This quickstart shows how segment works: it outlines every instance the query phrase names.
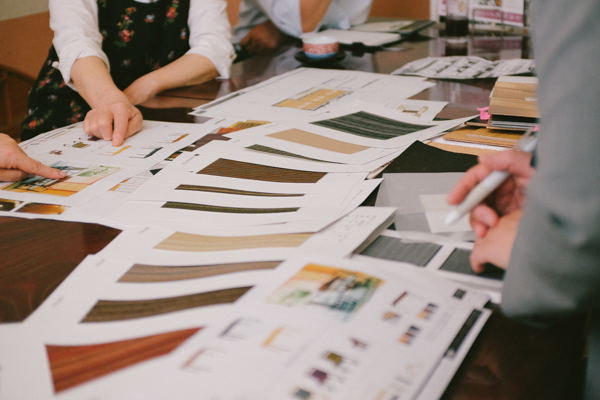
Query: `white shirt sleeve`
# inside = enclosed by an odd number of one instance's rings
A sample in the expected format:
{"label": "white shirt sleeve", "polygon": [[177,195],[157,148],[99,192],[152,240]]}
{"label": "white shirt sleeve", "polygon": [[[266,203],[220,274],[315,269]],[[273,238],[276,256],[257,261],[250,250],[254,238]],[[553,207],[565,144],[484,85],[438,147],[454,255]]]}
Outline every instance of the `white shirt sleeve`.
{"label": "white shirt sleeve", "polygon": [[53,43],[60,61],[53,66],[59,69],[66,83],[74,89],[71,78],[71,68],[77,59],[90,56],[96,56],[103,60],[110,70],[108,58],[102,50],[102,36],[99,31],[98,22],[98,12],[96,0],[49,0],[50,26],[54,33]]}
{"label": "white shirt sleeve", "polygon": [[[53,66],[59,69],[66,83],[75,90],[71,78],[71,70],[74,63],[77,59],[90,56],[96,56],[103,60],[110,71],[110,66],[108,58],[102,50],[102,36],[99,30],[97,1],[93,0],[49,0],[50,16],[50,25],[55,34],[53,42],[59,58],[59,62]],[[231,38],[230,26],[226,12],[226,3],[221,0],[191,0],[188,21],[190,32],[189,44],[191,48],[188,53],[203,55],[209,59],[223,78],[229,78],[229,69],[235,56],[233,48],[230,42]]]}
{"label": "white shirt sleeve", "polygon": [[190,31],[190,35],[189,39],[190,49],[186,54],[197,54],[207,57],[213,64],[222,78],[229,78],[229,72],[232,62],[235,57],[235,52],[231,43],[231,28],[226,11],[226,2],[222,0],[191,0],[189,13],[188,24]]}

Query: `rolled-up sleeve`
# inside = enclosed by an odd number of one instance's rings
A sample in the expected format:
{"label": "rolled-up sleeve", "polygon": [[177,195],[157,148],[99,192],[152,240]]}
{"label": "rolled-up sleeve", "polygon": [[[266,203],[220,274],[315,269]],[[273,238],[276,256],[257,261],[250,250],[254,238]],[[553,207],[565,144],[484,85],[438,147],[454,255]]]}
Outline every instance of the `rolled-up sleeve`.
{"label": "rolled-up sleeve", "polygon": [[191,0],[188,22],[190,30],[190,49],[186,54],[197,54],[208,58],[213,64],[222,78],[229,78],[230,69],[232,62],[235,57],[235,52],[231,43],[231,27],[229,23],[226,11],[226,2],[221,0]]}
{"label": "rolled-up sleeve", "polygon": [[98,27],[98,12],[96,0],[49,0],[50,16],[50,26],[54,33],[53,43],[59,58],[58,64],[55,63],[54,67],[59,69],[66,83],[74,89],[71,78],[71,69],[77,59],[90,56],[95,56],[101,59],[110,70],[109,60],[102,50],[102,37]]}

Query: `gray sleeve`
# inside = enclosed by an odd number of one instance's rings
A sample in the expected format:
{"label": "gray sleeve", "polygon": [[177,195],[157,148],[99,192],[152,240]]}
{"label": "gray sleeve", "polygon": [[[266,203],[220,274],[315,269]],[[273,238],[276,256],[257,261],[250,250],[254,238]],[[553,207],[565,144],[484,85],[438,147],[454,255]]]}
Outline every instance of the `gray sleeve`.
{"label": "gray sleeve", "polygon": [[538,74],[540,82],[538,97],[542,122],[539,139],[537,172],[528,190],[528,198],[505,278],[502,308],[507,315],[540,325],[547,323],[558,317],[574,312],[600,309],[600,23],[600,0],[591,0],[575,4],[564,0],[542,0],[534,4],[533,22],[536,36],[534,46]]}

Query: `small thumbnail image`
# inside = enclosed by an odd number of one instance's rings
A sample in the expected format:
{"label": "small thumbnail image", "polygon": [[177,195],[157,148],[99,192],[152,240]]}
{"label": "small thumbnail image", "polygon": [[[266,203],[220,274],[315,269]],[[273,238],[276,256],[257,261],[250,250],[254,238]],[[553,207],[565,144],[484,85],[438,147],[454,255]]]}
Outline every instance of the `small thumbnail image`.
{"label": "small thumbnail image", "polygon": [[325,400],[325,398],[321,395],[311,392],[308,390],[301,388],[297,388],[293,390],[292,395],[292,399],[297,400]]}
{"label": "small thumbnail image", "polygon": [[427,320],[430,319],[433,314],[434,314],[438,307],[437,305],[430,303],[419,313],[418,318]]}
{"label": "small thumbnail image", "polygon": [[382,315],[382,320],[387,323],[393,324],[399,321],[400,319],[400,315],[394,312],[390,311],[387,312]]}
{"label": "small thumbnail image", "polygon": [[46,215],[59,215],[65,212],[69,207],[67,206],[51,204],[33,203],[26,203],[24,206],[14,212],[20,213],[24,213]]}
{"label": "small thumbnail image", "polygon": [[412,326],[406,331],[406,332],[399,340],[399,342],[404,344],[409,345],[414,341],[418,334],[419,334],[420,330],[418,327]]}
{"label": "small thumbnail image", "polygon": [[53,179],[47,178],[37,175],[17,182],[11,183],[1,188],[2,190],[15,192],[38,193],[68,197],[88,187],[98,181],[106,177],[119,171],[122,168],[97,165],[91,165],[84,167],[75,166],[65,162],[57,162],[49,166],[63,171],[67,173],[66,177],[58,179]]}
{"label": "small thumbnail image", "polygon": [[289,307],[296,307],[310,309],[315,312],[327,315],[339,320],[346,321],[354,314],[368,301],[383,281],[377,278],[363,273],[314,264],[308,264],[267,299],[268,302]]}
{"label": "small thumbnail image", "polygon": [[328,366],[336,371],[340,371],[342,373],[348,373],[350,369],[358,365],[358,361],[339,354],[334,352],[326,351],[320,358],[325,361]]}
{"label": "small thumbnail image", "polygon": [[367,343],[358,339],[354,338],[350,338],[351,343],[352,347],[358,349],[362,350],[367,349],[368,345]]}
{"label": "small thumbnail image", "polygon": [[17,208],[23,204],[23,202],[21,201],[5,199],[0,199],[0,211],[2,211],[9,212]]}

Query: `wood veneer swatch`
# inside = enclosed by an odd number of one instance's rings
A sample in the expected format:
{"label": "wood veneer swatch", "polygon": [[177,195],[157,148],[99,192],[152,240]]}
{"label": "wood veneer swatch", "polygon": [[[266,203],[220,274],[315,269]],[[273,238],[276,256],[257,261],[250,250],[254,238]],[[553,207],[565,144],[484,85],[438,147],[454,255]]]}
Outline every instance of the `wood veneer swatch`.
{"label": "wood veneer swatch", "polygon": [[140,338],[103,344],[82,346],[59,346],[47,345],[46,348],[55,392],[59,393],[65,390],[138,363],[169,353],[201,328],[194,328]]}
{"label": "wood veneer swatch", "polygon": [[116,321],[140,318],[158,315],[195,308],[219,304],[233,303],[252,287],[238,287],[182,296],[167,298],[143,300],[127,301],[115,301],[99,300],[81,322],[97,322]]}
{"label": "wood veneer swatch", "polygon": [[246,149],[264,153],[273,154],[299,159],[309,160],[312,161],[326,163],[334,163],[327,161],[308,157],[285,151],[266,146],[254,144],[255,145],[247,146]]}
{"label": "wood veneer swatch", "polygon": [[[84,259],[89,254],[95,254],[119,234],[120,230],[94,224],[58,221],[14,218],[3,218],[0,231],[0,254],[2,254],[0,264],[0,323],[24,321]],[[15,249],[23,249],[25,237],[27,243],[34,244],[21,251]]]}
{"label": "wood veneer swatch", "polygon": [[329,138],[325,136],[320,135],[297,129],[290,129],[266,135],[267,136],[295,143],[343,154],[354,154],[364,150],[369,149],[369,147],[354,144]]}
{"label": "wood veneer swatch", "polygon": [[514,133],[510,133],[510,131],[473,127],[467,127],[447,133],[443,138],[446,140],[490,145],[512,148],[522,137],[524,132]]}
{"label": "wood veneer swatch", "polygon": [[401,136],[432,127],[434,125],[421,125],[406,123],[362,111],[326,120],[311,122],[311,124],[363,137],[381,140],[385,140]]}
{"label": "wood veneer swatch", "polygon": [[206,192],[227,194],[240,195],[250,196],[271,197],[301,197],[305,194],[291,194],[279,193],[257,192],[217,187],[183,184],[178,185],[174,190],[193,191]]}
{"label": "wood veneer swatch", "polygon": [[215,251],[222,251],[246,249],[276,247],[298,247],[312,235],[311,233],[283,234],[229,237],[209,236],[178,232],[176,232],[155,246],[153,249],[175,251],[204,252]]}
{"label": "wood veneer swatch", "polygon": [[282,261],[267,261],[265,262],[248,262],[221,264],[175,267],[170,267],[135,264],[119,279],[119,282],[133,283],[162,282],[177,281],[191,279],[202,278],[225,274],[257,270],[268,270],[276,268]]}
{"label": "wood veneer swatch", "polygon": [[316,183],[327,174],[326,173],[303,171],[267,166],[225,159],[219,159],[196,173],[199,174],[253,180],[273,182],[292,183]]}
{"label": "wood veneer swatch", "polygon": [[498,152],[498,150],[471,147],[458,145],[453,145],[444,143],[430,142],[428,145],[442,150],[450,152],[477,156],[485,154],[494,154]]}
{"label": "wood veneer swatch", "polygon": [[252,208],[228,207],[209,205],[170,201],[163,204],[160,208],[165,208],[186,210],[210,212],[243,214],[266,214],[279,213],[296,212],[300,208]]}

